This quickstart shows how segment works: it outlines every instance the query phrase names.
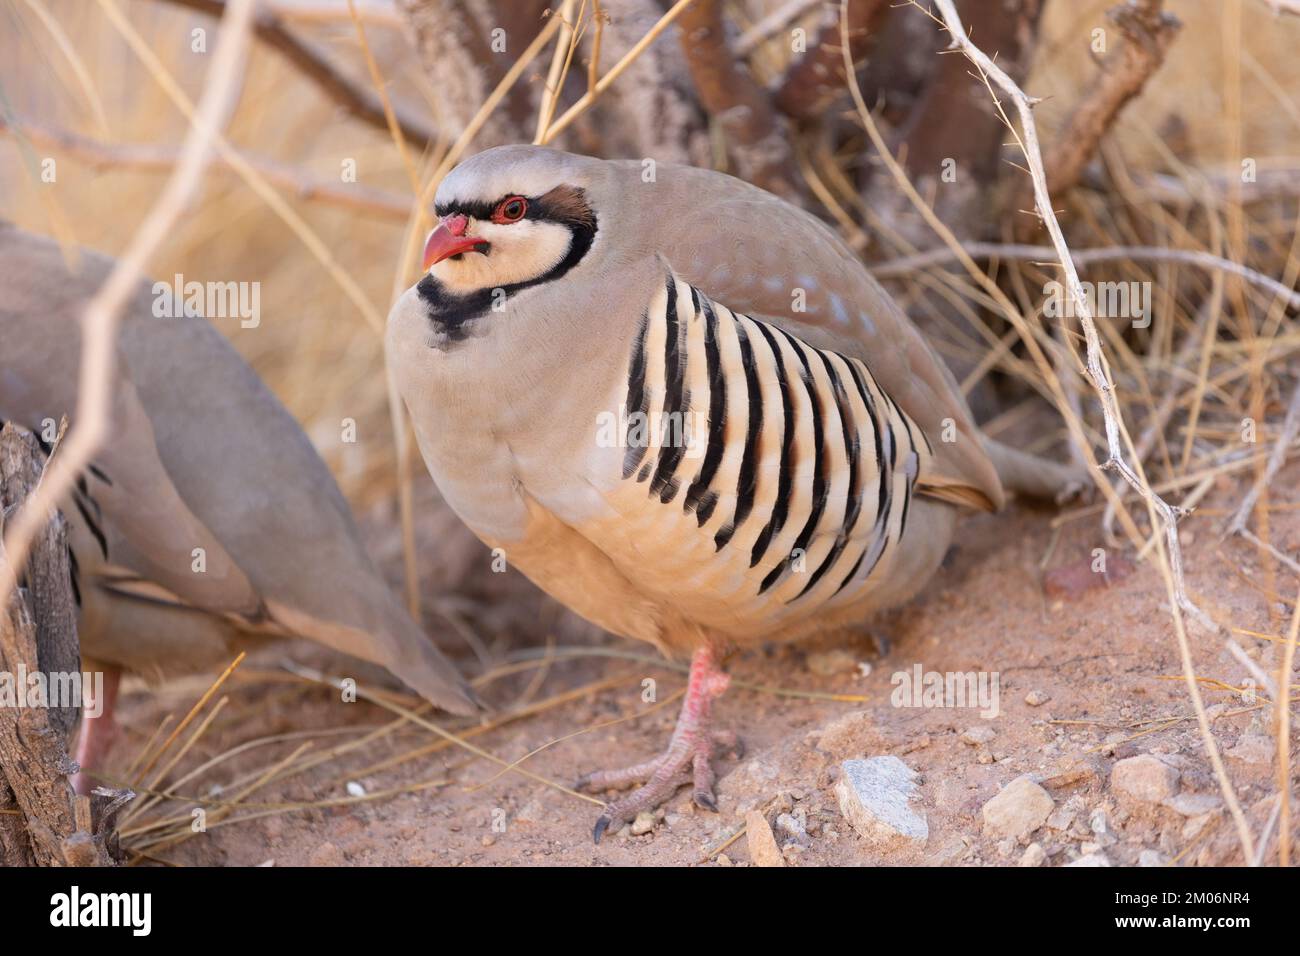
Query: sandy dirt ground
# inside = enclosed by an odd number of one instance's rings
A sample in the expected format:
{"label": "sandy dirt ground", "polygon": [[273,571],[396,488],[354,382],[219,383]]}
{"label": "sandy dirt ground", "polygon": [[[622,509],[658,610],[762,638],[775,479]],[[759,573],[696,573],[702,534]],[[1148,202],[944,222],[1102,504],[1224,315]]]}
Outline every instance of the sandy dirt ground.
{"label": "sandy dirt ground", "polygon": [[[1090,571],[1102,535],[1094,512],[1052,527],[1055,511],[1020,504],[1004,515],[967,518],[944,567],[919,598],[856,635],[742,652],[727,664],[735,682],[716,710],[718,725],[740,733],[746,753],[719,760],[718,814],[696,810],[684,788],[656,814],[592,844],[591,829],[600,807],[547,784],[570,785],[583,771],[641,761],[658,752],[670,735],[685,674],[653,662],[653,649],[595,632],[546,606],[514,581],[482,619],[463,614],[499,675],[482,688],[500,725],[467,739],[504,762],[525,760],[513,771],[447,742],[416,722],[393,729],[394,713],[367,702],[341,703],[337,690],[303,681],[283,669],[287,659],[346,675],[348,664],[308,645],[281,645],[253,655],[221,691],[230,700],[166,780],[218,758],[175,792],[204,800],[206,830],[192,832],[192,801],[151,808],[124,824],[124,843],[154,860],[189,865],[751,865],[755,856],[769,865],[1092,865],[1212,865],[1242,862],[1238,840],[1194,716],[1158,570],[1110,551],[1107,581]],[[1252,830],[1258,834],[1275,806],[1270,704],[1240,691],[1250,675],[1218,638],[1193,629],[1188,637],[1216,742]],[[1215,510],[1233,506],[1243,486],[1226,478],[1183,528],[1190,589],[1221,622],[1269,636],[1285,632],[1287,617],[1255,548],[1241,541],[1219,542]],[[896,756],[917,775],[910,810],[927,823],[928,838],[866,839],[845,819],[836,790],[845,760]],[[898,707],[891,701],[897,672],[996,672],[1000,713],[987,719],[977,707]],[[130,683],[121,711],[125,731],[108,770],[121,773],[166,714],[183,715],[211,681],[209,675],[156,688]],[[1280,508],[1273,517],[1273,543],[1290,554],[1300,548],[1300,519]],[[1281,643],[1237,633],[1236,638],[1266,672],[1281,660]],[[1026,775],[1038,785],[998,809],[984,809],[1007,785]],[[423,549],[446,545],[459,531],[444,526],[421,529]],[[317,765],[248,789],[278,765],[295,766],[317,755]],[[775,835],[740,832],[754,809],[761,814]],[[1273,497],[1282,500],[1298,474],[1294,467],[1281,472]],[[522,658],[545,654],[550,634],[553,660],[543,667]],[[654,679],[656,704],[643,700],[645,679]],[[165,816],[179,822],[162,829],[140,827]],[[533,710],[511,721],[500,718],[521,706]],[[450,647],[456,632],[434,618]],[[461,735],[466,722],[439,721]],[[467,672],[483,670],[466,654]]]}

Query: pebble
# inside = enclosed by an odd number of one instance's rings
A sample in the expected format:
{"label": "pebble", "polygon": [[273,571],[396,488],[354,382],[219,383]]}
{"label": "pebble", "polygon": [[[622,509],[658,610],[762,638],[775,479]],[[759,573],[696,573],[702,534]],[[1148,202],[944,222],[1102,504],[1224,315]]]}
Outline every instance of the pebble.
{"label": "pebble", "polygon": [[1149,803],[1158,803],[1174,796],[1178,792],[1179,771],[1152,754],[1143,754],[1118,761],[1112,769],[1111,784],[1114,789],[1138,801]]}
{"label": "pebble", "polygon": [[342,850],[335,844],[327,841],[319,845],[311,854],[308,861],[308,865],[314,867],[336,867],[344,865],[345,861]]}
{"label": "pebble", "polygon": [[1053,830],[1064,831],[1068,830],[1073,823],[1077,812],[1068,806],[1062,806],[1055,809],[1048,817],[1046,821],[1046,825]]}
{"label": "pebble", "polygon": [[841,813],[857,833],[870,844],[883,844],[897,840],[925,842],[930,834],[925,813],[918,813],[910,804],[918,795],[917,774],[896,756],[888,755],[865,759],[846,760],[841,765],[841,774],[835,790]]}
{"label": "pebble", "polygon": [[982,807],[984,829],[994,836],[1022,839],[1042,826],[1054,809],[1054,801],[1048,792],[1028,777],[1019,777],[1011,782]]}
{"label": "pebble", "polygon": [[965,730],[960,736],[960,740],[964,743],[971,746],[979,746],[988,743],[994,739],[995,733],[992,728],[984,725],[975,725]]}
{"label": "pebble", "polygon": [[1104,853],[1098,852],[1094,852],[1083,856],[1065,865],[1068,867],[1110,867],[1111,863]]}
{"label": "pebble", "polygon": [[1213,812],[1220,809],[1223,805],[1223,801],[1219,796],[1212,794],[1182,793],[1165,801],[1162,805],[1184,816],[1193,817]]}
{"label": "pebble", "polygon": [[655,825],[655,817],[653,813],[646,811],[639,812],[631,825],[631,835],[638,836],[644,835],[652,831]]}
{"label": "pebble", "polygon": [[750,810],[746,816],[746,838],[752,862],[758,867],[785,867],[786,862],[778,847],[772,831],[764,815],[759,810]]}
{"label": "pebble", "polygon": [[1026,848],[1019,861],[1018,866],[1023,867],[1035,867],[1042,866],[1046,861],[1046,852],[1040,843],[1034,842]]}
{"label": "pebble", "polygon": [[1091,813],[1089,820],[1089,828],[1094,835],[1096,844],[1103,847],[1119,842],[1111,827],[1105,809],[1098,807]]}
{"label": "pebble", "polygon": [[716,859],[716,864],[721,867],[733,867],[734,863],[728,855],[724,853],[719,853]]}
{"label": "pebble", "polygon": [[789,813],[780,813],[776,820],[776,828],[797,845],[806,846],[811,842],[805,826],[798,818]]}
{"label": "pebble", "polygon": [[348,781],[345,786],[346,791],[349,796],[357,798],[366,796],[367,792],[364,786],[360,783],[356,781]]}
{"label": "pebble", "polygon": [[841,649],[836,649],[831,651],[811,653],[807,655],[806,662],[809,670],[821,677],[832,677],[838,674],[856,671],[858,662],[854,656]]}
{"label": "pebble", "polygon": [[1042,705],[1049,701],[1050,697],[1044,693],[1036,689],[1031,691],[1024,697],[1024,702],[1031,707],[1037,707]]}
{"label": "pebble", "polygon": [[1241,761],[1248,764],[1258,764],[1267,765],[1272,763],[1276,756],[1276,749],[1270,737],[1260,734],[1244,734],[1238,740],[1236,745],[1231,749],[1227,751],[1227,756]]}

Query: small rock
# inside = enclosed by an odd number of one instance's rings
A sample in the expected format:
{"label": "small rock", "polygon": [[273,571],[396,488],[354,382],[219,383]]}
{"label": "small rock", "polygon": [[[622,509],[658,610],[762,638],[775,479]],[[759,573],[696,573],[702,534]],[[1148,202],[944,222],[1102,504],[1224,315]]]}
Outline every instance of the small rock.
{"label": "small rock", "polygon": [[1053,830],[1064,831],[1068,830],[1074,822],[1076,814],[1075,810],[1066,806],[1062,806],[1055,809],[1049,816],[1046,821],[1046,825]]}
{"label": "small rock", "polygon": [[776,829],[798,845],[807,846],[810,841],[807,831],[803,823],[797,818],[789,813],[781,813],[776,820]]}
{"label": "small rock", "polygon": [[643,835],[653,830],[656,822],[654,814],[650,812],[643,811],[638,813],[631,825],[631,831],[632,835],[637,836]]}
{"label": "small rock", "polygon": [[763,814],[755,809],[746,814],[746,837],[752,863],[760,867],[783,867],[787,864],[778,847],[772,831]]}
{"label": "small rock", "polygon": [[1144,754],[1121,760],[1115,764],[1111,774],[1111,784],[1113,788],[1140,802],[1157,803],[1173,797],[1178,791],[1179,771],[1154,755]]}
{"label": "small rock", "polygon": [[1054,801],[1048,792],[1028,777],[1019,777],[1011,782],[982,807],[984,829],[994,836],[1009,837],[1018,840],[1029,835],[1044,823],[1054,808]]}
{"label": "small rock", "polygon": [[842,815],[868,843],[881,844],[900,838],[924,843],[930,836],[926,816],[914,810],[910,804],[917,795],[916,773],[897,757],[889,755],[865,759],[847,760],[842,763],[840,779],[834,787]]}
{"label": "small rock", "polygon": [[857,659],[846,651],[839,648],[824,652],[816,652],[808,654],[806,660],[808,669],[818,676],[829,677],[857,670]]}
{"label": "small rock", "polygon": [[348,781],[345,786],[346,791],[349,796],[358,798],[366,796],[367,792],[364,786],[360,783],[356,781]]}
{"label": "small rock", "polygon": [[1048,571],[1042,577],[1043,588],[1048,597],[1055,599],[1076,600],[1090,590],[1105,588],[1126,578],[1134,572],[1135,565],[1125,557],[1115,554],[1108,556],[1103,565],[1097,565],[1095,559],[1083,558]]}
{"label": "small rock", "polygon": [[1260,734],[1243,734],[1234,747],[1227,751],[1227,756],[1241,761],[1248,764],[1271,764],[1276,757],[1276,749],[1272,741],[1268,736]]}
{"label": "small rock", "polygon": [[1043,865],[1046,860],[1046,852],[1040,843],[1034,842],[1026,848],[1019,861],[1018,866],[1023,867],[1037,867]]}
{"label": "small rock", "polygon": [[1107,756],[1113,756],[1117,748],[1128,741],[1128,735],[1124,732],[1117,731],[1109,734],[1102,741],[1101,752]]}
{"label": "small rock", "polygon": [[336,867],[344,865],[345,861],[343,853],[337,845],[328,841],[319,845],[311,854],[308,861],[308,865],[314,867]]}
{"label": "small rock", "polygon": [[1168,861],[1166,857],[1157,850],[1149,849],[1145,849],[1140,852],[1138,859],[1138,866],[1143,867],[1163,867],[1168,865]]}
{"label": "small rock", "polygon": [[1089,828],[1094,836],[1097,847],[1104,847],[1112,845],[1118,841],[1111,827],[1105,810],[1099,807],[1092,812],[1089,819]]}
{"label": "small rock", "polygon": [[1198,816],[1216,811],[1223,806],[1223,801],[1219,796],[1212,794],[1181,793],[1176,796],[1164,801],[1164,806],[1184,816],[1191,817]]}
{"label": "small rock", "polygon": [[734,863],[728,855],[724,853],[720,853],[716,859],[716,864],[721,867],[733,867]]}
{"label": "small rock", "polygon": [[978,746],[986,744],[993,740],[995,736],[995,732],[992,728],[985,725],[975,725],[965,730],[960,736],[960,740],[964,743],[971,746]]}
{"label": "small rock", "polygon": [[1068,867],[1110,867],[1111,863],[1104,853],[1098,852],[1094,852],[1083,856],[1065,865]]}
{"label": "small rock", "polygon": [[1074,765],[1040,780],[1041,785],[1049,789],[1055,789],[1072,786],[1088,781],[1096,776],[1096,769],[1091,763],[1083,762]]}
{"label": "small rock", "polygon": [[1029,707],[1037,707],[1042,705],[1049,701],[1050,697],[1044,693],[1035,689],[1026,694],[1024,701]]}
{"label": "small rock", "polygon": [[481,845],[486,848],[495,845],[496,841],[496,836],[487,833],[486,835],[482,836],[480,840]]}

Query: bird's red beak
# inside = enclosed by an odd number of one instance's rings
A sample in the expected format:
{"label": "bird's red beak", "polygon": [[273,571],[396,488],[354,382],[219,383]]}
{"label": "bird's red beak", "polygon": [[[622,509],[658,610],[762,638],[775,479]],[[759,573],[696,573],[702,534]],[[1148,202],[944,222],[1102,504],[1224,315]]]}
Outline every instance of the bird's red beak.
{"label": "bird's red beak", "polygon": [[447,216],[430,234],[425,245],[422,268],[426,271],[433,265],[455,255],[471,251],[485,250],[490,245],[486,240],[465,234],[468,224],[467,217],[462,214]]}

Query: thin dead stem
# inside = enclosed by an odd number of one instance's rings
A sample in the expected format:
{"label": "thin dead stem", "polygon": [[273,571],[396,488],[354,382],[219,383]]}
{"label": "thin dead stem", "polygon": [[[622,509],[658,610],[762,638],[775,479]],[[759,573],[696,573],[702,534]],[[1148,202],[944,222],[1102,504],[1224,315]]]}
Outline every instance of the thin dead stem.
{"label": "thin dead stem", "polygon": [[952,38],[952,47],[961,49],[978,71],[1011,99],[1021,123],[1021,134],[1015,134],[1034,185],[1035,204],[1066,277],[1066,285],[1085,336],[1087,374],[1098,396],[1104,418],[1108,457],[1104,467],[1116,470],[1147,504],[1154,526],[1158,518],[1165,530],[1160,562],[1172,608],[1172,615],[1185,677],[1205,746],[1233,820],[1246,861],[1255,861],[1254,838],[1221,757],[1197,685],[1182,614],[1188,613],[1216,633],[1218,629],[1186,593],[1177,527],[1180,512],[1153,491],[1143,476],[1125,460],[1124,447],[1131,447],[1092,313],[1049,195],[1033,112],[1034,101],[999,67],[969,39],[952,0],[934,0]]}
{"label": "thin dead stem", "polygon": [[[74,422],[65,446],[51,462],[30,500],[11,523],[4,541],[5,560],[0,561],[0,607],[5,606],[16,585],[17,570],[25,566],[31,544],[52,511],[71,489],[109,434],[111,397],[116,371],[116,337],[122,310],[144,275],[149,260],[168,238],[198,189],[210,151],[236,104],[247,45],[248,31],[254,7],[252,0],[231,0],[222,19],[217,46],[199,104],[186,135],[180,158],[157,200],[83,314],[83,333],[78,396]],[[110,18],[122,16],[108,0],[100,0]]]}

